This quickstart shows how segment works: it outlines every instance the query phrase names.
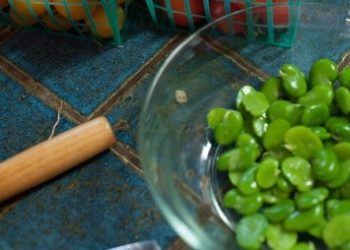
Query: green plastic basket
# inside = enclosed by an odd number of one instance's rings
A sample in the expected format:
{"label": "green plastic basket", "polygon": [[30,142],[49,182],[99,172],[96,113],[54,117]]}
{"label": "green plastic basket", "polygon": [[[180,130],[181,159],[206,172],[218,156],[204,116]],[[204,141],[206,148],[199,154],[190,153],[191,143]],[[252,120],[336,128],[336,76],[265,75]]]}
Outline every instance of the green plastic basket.
{"label": "green plastic basket", "polygon": [[[294,41],[296,30],[296,25],[300,4],[300,0],[287,0],[282,3],[281,1],[275,5],[276,0],[265,0],[267,1],[257,0],[200,0],[203,8],[202,14],[196,13],[191,2],[199,2],[192,0],[145,0],[150,14],[155,24],[164,29],[170,29],[174,30],[183,29],[193,31],[206,23],[213,21],[218,18],[214,13],[212,5],[214,1],[218,5],[222,5],[223,11],[223,16],[238,11],[231,6],[242,6],[246,11],[240,15],[244,15],[244,20],[230,20],[230,26],[239,25],[244,28],[244,35],[238,34],[234,30],[228,31],[233,36],[238,39],[253,42],[260,42],[274,45],[290,47]],[[281,9],[289,14],[287,15],[288,22],[283,25],[276,23],[275,16]],[[186,20],[186,27],[179,27],[177,20],[179,17]],[[182,2],[183,6],[182,10],[177,6],[174,7],[175,1]],[[262,21],[257,14],[264,12],[264,21]],[[253,10],[249,7],[256,7]]]}
{"label": "green plastic basket", "polygon": [[128,8],[131,0],[116,0],[112,1],[108,0],[0,0],[0,18],[2,23],[9,23],[18,26],[35,29],[39,28],[55,34],[61,34],[65,36],[86,39],[93,39],[100,44],[122,45],[123,41],[123,36],[126,24]]}

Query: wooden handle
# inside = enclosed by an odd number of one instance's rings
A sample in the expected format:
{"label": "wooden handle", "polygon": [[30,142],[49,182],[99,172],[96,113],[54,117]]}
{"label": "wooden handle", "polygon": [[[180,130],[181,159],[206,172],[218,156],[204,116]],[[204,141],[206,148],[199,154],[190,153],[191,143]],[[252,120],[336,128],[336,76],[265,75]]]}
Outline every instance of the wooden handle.
{"label": "wooden handle", "polygon": [[55,177],[103,151],[111,147],[115,140],[113,132],[106,118],[100,117],[81,125],[33,147],[26,150],[8,159],[0,164],[0,202],[1,202],[22,192]]}

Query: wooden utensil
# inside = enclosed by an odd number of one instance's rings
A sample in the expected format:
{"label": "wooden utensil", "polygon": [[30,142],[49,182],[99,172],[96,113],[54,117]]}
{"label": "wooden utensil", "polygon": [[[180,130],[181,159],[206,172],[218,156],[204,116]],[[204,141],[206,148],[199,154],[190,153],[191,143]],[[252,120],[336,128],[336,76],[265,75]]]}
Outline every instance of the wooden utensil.
{"label": "wooden utensil", "polygon": [[107,119],[103,117],[99,117],[50,139],[28,149],[0,163],[0,202],[1,202],[49,180],[87,160],[92,157],[111,147],[115,140],[115,136]]}

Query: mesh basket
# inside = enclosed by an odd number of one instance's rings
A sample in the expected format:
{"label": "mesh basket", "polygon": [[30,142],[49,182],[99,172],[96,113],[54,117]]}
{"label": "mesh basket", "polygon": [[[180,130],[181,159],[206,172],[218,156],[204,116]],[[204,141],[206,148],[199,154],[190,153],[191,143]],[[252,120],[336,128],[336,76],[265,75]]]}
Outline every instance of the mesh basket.
{"label": "mesh basket", "polygon": [[123,43],[122,35],[125,28],[127,12],[131,0],[116,0],[112,1],[106,0],[0,0],[1,23],[10,23],[22,27],[39,28],[44,29],[50,32],[60,33],[66,36],[87,39],[93,39],[99,43],[104,44],[110,44],[119,45]]}
{"label": "mesh basket", "polygon": [[[248,40],[252,42],[259,42],[282,46],[291,46],[295,36],[296,25],[300,0],[146,0],[147,6],[153,20],[157,25],[165,29],[184,29],[193,31],[204,24],[215,20],[221,17],[234,12],[240,11],[230,19],[227,19],[217,25],[217,31],[220,32],[230,33],[238,39]],[[256,7],[252,9],[248,8]]]}

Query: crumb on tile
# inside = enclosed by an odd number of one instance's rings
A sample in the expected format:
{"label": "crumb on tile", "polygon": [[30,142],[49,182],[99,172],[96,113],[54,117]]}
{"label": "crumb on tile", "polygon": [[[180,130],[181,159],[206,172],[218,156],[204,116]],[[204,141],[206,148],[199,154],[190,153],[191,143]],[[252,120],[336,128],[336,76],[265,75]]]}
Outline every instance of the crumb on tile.
{"label": "crumb on tile", "polygon": [[188,100],[186,92],[183,90],[176,90],[175,93],[175,97],[177,102],[180,104],[186,103]]}

